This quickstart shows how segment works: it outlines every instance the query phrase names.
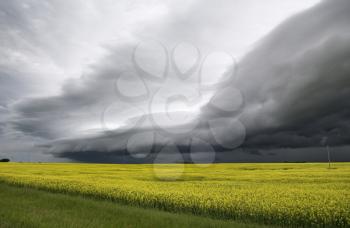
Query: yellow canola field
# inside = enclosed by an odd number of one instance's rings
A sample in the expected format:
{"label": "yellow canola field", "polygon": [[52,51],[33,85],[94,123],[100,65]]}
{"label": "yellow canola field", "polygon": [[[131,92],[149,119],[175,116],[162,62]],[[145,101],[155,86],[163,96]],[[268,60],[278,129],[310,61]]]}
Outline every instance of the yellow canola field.
{"label": "yellow canola field", "polygon": [[26,186],[57,192],[76,194],[119,202],[137,206],[157,208],[169,211],[190,213],[224,219],[228,219],[286,226],[350,227],[350,163],[334,163],[332,169],[327,169],[328,165],[320,163],[283,163],[245,164],[241,163],[225,164],[215,164],[208,167],[194,164],[185,164],[183,174],[181,164],[141,165],[137,164],[127,165],[116,164],[32,163],[2,163],[0,167],[0,181],[11,184]]}

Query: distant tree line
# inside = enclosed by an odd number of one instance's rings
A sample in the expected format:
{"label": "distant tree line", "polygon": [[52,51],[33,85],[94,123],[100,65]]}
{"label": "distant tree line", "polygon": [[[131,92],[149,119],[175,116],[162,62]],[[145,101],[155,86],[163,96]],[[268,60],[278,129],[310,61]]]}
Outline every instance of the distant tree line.
{"label": "distant tree line", "polygon": [[3,158],[5,159],[0,159],[0,162],[9,162],[10,160],[11,159]]}

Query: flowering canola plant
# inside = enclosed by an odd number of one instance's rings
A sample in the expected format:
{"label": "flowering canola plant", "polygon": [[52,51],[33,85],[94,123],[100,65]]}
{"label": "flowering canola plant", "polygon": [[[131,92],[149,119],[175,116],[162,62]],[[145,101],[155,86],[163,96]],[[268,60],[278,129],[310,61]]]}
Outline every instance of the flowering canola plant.
{"label": "flowering canola plant", "polygon": [[[350,227],[350,163],[336,163],[333,169],[327,169],[327,165],[320,163],[306,163],[296,164],[290,163],[236,164],[214,164],[208,167],[194,164],[185,164],[184,172],[180,178],[171,178],[179,164],[134,164],[122,165],[112,164],[14,163],[0,164],[0,181],[5,183],[31,187],[56,192],[76,194],[138,206],[155,208],[175,212],[189,213],[223,219],[228,219],[286,226],[323,227]],[[164,178],[154,174],[155,167]]]}

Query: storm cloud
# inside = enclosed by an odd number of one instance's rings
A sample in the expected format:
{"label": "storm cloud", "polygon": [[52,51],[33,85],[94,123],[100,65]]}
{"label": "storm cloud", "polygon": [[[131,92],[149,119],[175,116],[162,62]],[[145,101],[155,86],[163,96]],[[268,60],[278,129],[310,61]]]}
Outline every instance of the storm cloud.
{"label": "storm cloud", "polygon": [[[328,138],[328,144],[335,146],[341,146],[348,145],[350,141],[349,99],[350,95],[350,40],[348,24],[350,17],[347,12],[350,8],[349,2],[344,0],[325,1],[315,7],[289,19],[278,27],[262,40],[257,47],[246,56],[240,63],[237,78],[231,85],[241,89],[245,99],[246,106],[241,118],[247,129],[248,133],[245,146],[259,148],[284,148],[313,147],[319,145],[324,137]],[[212,112],[204,108],[204,115],[212,117],[223,115],[219,112]],[[229,90],[226,94],[221,92],[219,99],[230,96]]]}
{"label": "storm cloud", "polygon": [[[177,4],[171,1],[146,3],[136,1],[131,4],[123,1],[113,4],[107,0],[99,3],[92,1],[52,1],[45,3],[12,1],[8,3],[1,3],[1,39],[5,41],[0,50],[4,60],[0,64],[1,96],[0,105],[0,123],[1,144],[6,146],[7,155],[22,150],[29,145],[28,151],[36,151],[43,157],[50,156],[54,159],[69,159],[87,162],[116,162],[120,163],[163,162],[179,162],[175,154],[182,154],[182,162],[200,161],[205,162],[307,160],[322,161],[317,152],[322,142],[339,148],[339,161],[348,159],[345,149],[349,144],[350,118],[349,107],[350,35],[348,27],[350,5],[347,0],[326,0],[289,18],[289,16],[316,3],[310,0],[299,5],[293,1],[280,2],[271,0],[264,4],[253,1],[223,1],[215,2],[183,1]],[[197,77],[205,74],[205,60],[219,51],[207,72],[214,82],[225,81],[212,89],[202,89]],[[18,141],[22,144],[16,149],[14,143]],[[172,95],[170,101],[161,98]],[[234,52],[235,64],[230,58]]]}

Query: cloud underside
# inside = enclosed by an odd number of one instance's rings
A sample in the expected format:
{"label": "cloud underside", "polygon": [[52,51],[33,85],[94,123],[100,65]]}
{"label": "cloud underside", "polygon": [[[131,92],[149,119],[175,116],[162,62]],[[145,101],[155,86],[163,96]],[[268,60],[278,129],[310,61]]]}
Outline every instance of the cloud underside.
{"label": "cloud underside", "polygon": [[[130,56],[135,43],[127,42],[120,46],[113,47],[108,56],[98,65],[93,67],[93,73],[85,77],[68,80],[62,88],[62,93],[53,97],[26,100],[13,105],[10,124],[14,130],[39,139],[40,144],[39,148],[55,156],[90,162],[123,162],[128,163],[151,162],[164,146],[172,142],[189,162],[190,153],[205,152],[206,148],[214,149],[217,154],[216,161],[232,161],[230,152],[248,154],[254,161],[265,160],[259,155],[274,157],[265,150],[276,150],[286,154],[296,153],[292,148],[304,148],[302,151],[310,154],[313,161],[318,155],[305,148],[319,148],[323,139],[327,137],[326,143],[332,146],[347,146],[350,142],[350,34],[349,26],[350,16],[350,2],[346,0],[327,0],[308,10],[290,18],[276,28],[256,45],[240,62],[237,74],[231,79],[228,87],[215,93],[212,100],[202,108],[197,118],[198,127],[188,133],[164,137],[163,130],[147,126],[125,132],[101,129],[85,136],[80,135],[78,129],[85,130],[84,123],[91,123],[91,128],[101,125],[101,110],[115,101],[114,83],[115,75],[131,68],[129,61],[125,56]],[[220,117],[229,121],[239,119],[246,128],[245,141],[241,146],[242,150],[237,152],[237,148],[225,148],[218,137],[225,141],[236,140],[230,124],[214,126],[219,129],[214,136],[207,123]],[[244,97],[244,107],[241,113],[230,114],[211,107],[213,103],[222,100],[234,101],[231,88],[238,88]],[[141,134],[142,138],[134,149],[148,156],[142,160],[127,153],[128,140],[136,134]],[[210,147],[200,147],[203,141],[208,143]],[[130,116],[126,113],[123,120],[127,123]],[[190,137],[199,139],[191,144]],[[189,125],[181,125],[173,128],[185,128]],[[119,110],[127,109],[118,103]]]}

